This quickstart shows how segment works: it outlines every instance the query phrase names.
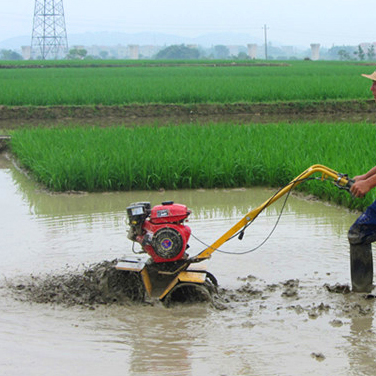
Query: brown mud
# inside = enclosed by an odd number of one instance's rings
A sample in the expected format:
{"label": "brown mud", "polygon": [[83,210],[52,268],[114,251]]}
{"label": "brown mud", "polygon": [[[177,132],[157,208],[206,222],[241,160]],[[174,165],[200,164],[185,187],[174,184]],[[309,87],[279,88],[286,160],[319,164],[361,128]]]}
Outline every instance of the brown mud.
{"label": "brown mud", "polygon": [[[79,306],[92,310],[101,305],[112,305],[157,304],[158,300],[144,299],[144,291],[138,275],[117,271],[114,267],[116,260],[94,264],[81,271],[68,270],[64,273],[23,277],[5,281],[5,286],[0,286],[7,289],[16,300],[31,303],[61,305],[66,307]],[[318,301],[316,293],[308,291],[311,287],[301,285],[299,279],[292,279],[278,283],[268,284],[251,275],[240,280],[241,286],[235,289],[219,288],[217,292],[212,293],[212,299],[209,303],[214,309],[225,310],[234,308],[236,304],[257,304],[256,308],[262,311],[268,309],[268,299],[272,301],[271,305],[278,310],[282,309],[305,315],[310,319],[315,319],[322,315],[334,312],[337,318],[331,321],[331,326],[342,326],[342,321],[337,317],[365,317],[373,315],[373,309],[368,302],[376,298],[374,294],[365,294],[351,293],[350,287],[346,284],[324,285],[318,288],[325,293],[352,297],[345,302],[341,299],[326,299],[331,303]],[[193,294],[183,303],[203,303],[201,296],[197,293],[197,300]],[[300,303],[300,296],[312,295],[311,300],[303,299]],[[276,305],[278,298],[281,302]]]}
{"label": "brown mud", "polygon": [[322,121],[375,122],[376,116],[374,109],[374,101],[349,100],[341,101],[328,100],[328,101],[257,103],[211,104],[141,104],[106,106],[101,105],[81,106],[0,106],[0,129],[14,129],[25,126],[47,126],[75,124],[105,126],[120,124],[129,126],[153,124],[159,125],[189,123],[237,122],[242,123],[246,122],[265,123],[273,122]]}
{"label": "brown mud", "polygon": [[10,136],[8,135],[0,135],[0,153],[7,148],[7,144],[10,139]]}
{"label": "brown mud", "polygon": [[114,267],[117,261],[105,261],[88,267],[83,271],[72,271],[68,270],[64,273],[57,275],[53,274],[24,277],[17,281],[6,281],[6,286],[14,293],[16,298],[23,301],[30,301],[36,303],[53,303],[68,306],[78,305],[92,307],[95,305],[116,303],[121,304],[128,302],[142,301],[144,295],[142,286],[140,281],[136,274],[128,275],[124,273],[117,271]]}
{"label": "brown mud", "polygon": [[[67,307],[76,306],[83,306],[95,310],[95,306],[112,304],[119,305],[140,303],[153,304],[159,300],[147,298],[140,275],[136,273],[129,273],[122,271],[118,271],[113,267],[117,264],[117,260],[112,261],[106,261],[88,266],[82,271],[68,269],[65,273],[41,275],[31,275],[27,277],[18,277],[17,279],[5,281],[5,286],[12,294],[15,299],[26,302],[30,302],[44,304],[48,303],[62,305]],[[200,290],[189,289],[184,291],[189,295],[184,297],[177,295],[173,298],[168,300],[168,305],[175,303],[196,303],[208,301],[207,296],[215,291],[211,286],[208,286],[208,293],[205,297]],[[216,291],[212,301],[214,307],[224,309],[220,303],[221,299]]]}

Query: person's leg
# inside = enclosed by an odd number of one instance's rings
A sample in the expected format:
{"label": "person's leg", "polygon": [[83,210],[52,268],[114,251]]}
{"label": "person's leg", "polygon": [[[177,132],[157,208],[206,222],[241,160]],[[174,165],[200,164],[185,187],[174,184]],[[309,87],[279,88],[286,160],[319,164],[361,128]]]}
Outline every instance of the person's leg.
{"label": "person's leg", "polygon": [[370,292],[373,287],[373,266],[372,251],[372,247],[371,242],[367,244],[356,245],[350,244],[350,262],[352,290],[354,292]]}
{"label": "person's leg", "polygon": [[357,292],[370,292],[373,287],[373,271],[372,242],[376,241],[376,201],[371,206],[367,208],[366,212],[361,215],[350,228],[348,234],[348,238],[350,245],[350,265],[351,273],[352,291]]}

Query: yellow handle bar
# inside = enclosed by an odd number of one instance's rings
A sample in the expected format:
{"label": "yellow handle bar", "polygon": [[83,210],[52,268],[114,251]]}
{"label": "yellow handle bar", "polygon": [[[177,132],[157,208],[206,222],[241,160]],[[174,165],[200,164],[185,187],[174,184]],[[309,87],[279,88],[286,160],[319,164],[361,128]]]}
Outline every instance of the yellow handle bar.
{"label": "yellow handle bar", "polygon": [[256,218],[260,212],[298,185],[311,175],[320,172],[321,174],[321,180],[332,178],[338,187],[346,188],[350,188],[351,180],[345,175],[339,173],[323,165],[315,164],[317,165],[313,165],[303,172],[273,196],[256,208],[247,213],[243,218],[212,244],[200,253],[191,259],[192,262],[197,262],[210,258],[212,253],[239,231],[248,223]]}

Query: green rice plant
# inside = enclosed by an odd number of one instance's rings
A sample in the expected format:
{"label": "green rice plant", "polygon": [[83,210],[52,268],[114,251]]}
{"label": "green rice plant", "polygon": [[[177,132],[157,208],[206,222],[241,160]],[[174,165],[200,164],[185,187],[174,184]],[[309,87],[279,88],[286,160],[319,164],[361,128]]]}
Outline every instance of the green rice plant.
{"label": "green rice plant", "polygon": [[[376,129],[373,125],[364,123],[352,124],[332,124],[310,123],[282,124],[249,124],[245,125],[231,124],[187,125],[160,127],[155,126],[132,128],[121,127],[99,128],[83,127],[22,129],[12,132],[11,148],[21,165],[28,170],[37,181],[54,191],[80,190],[89,191],[182,189],[266,186],[280,187],[286,184],[311,165],[319,163],[352,176],[364,173],[376,164],[373,149],[373,141],[376,135]],[[355,199],[328,183],[310,181],[298,186],[299,189],[352,208],[363,208],[375,198],[375,194],[370,192],[365,199]]]}
{"label": "green rice plant", "polygon": [[0,69],[0,104],[10,106],[92,105],[112,105],[160,103],[190,104],[199,103],[220,103],[298,101],[313,101],[361,99],[371,99],[368,80],[361,77],[361,73],[370,71],[369,67],[341,62],[304,62],[300,61],[278,66],[258,66],[254,65],[240,66],[187,65],[181,64],[170,66],[149,65],[121,66],[104,66],[98,63],[80,67],[76,65],[54,66],[45,69],[37,68],[19,69]]}

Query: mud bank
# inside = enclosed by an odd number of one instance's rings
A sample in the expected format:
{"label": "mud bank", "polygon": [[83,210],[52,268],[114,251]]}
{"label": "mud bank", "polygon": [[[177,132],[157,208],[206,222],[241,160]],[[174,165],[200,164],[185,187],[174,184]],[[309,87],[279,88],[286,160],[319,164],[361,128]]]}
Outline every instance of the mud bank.
{"label": "mud bank", "polygon": [[191,104],[187,105],[167,104],[158,104],[111,106],[50,106],[46,107],[38,106],[0,106],[0,128],[11,129],[27,125],[83,124],[106,126],[116,124],[133,125],[156,124],[173,124],[202,122],[200,123],[233,121],[238,122],[258,122],[263,123],[281,121],[341,121],[375,121],[374,101],[354,101],[336,101],[261,103],[249,104],[245,103],[225,104]]}
{"label": "mud bank", "polygon": [[0,135],[0,153],[7,148],[7,144],[10,139],[10,136],[5,135],[7,136]]}

